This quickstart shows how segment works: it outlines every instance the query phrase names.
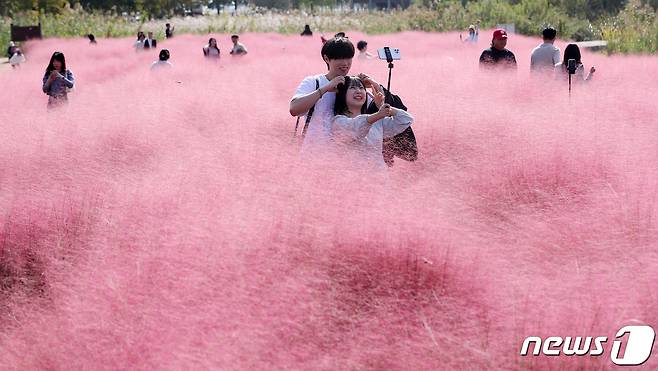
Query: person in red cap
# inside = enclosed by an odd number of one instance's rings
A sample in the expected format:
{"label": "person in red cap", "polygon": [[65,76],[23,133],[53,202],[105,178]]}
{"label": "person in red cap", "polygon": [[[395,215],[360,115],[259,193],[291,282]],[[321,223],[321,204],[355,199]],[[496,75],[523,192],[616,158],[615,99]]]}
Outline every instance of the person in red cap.
{"label": "person in red cap", "polygon": [[516,60],[513,53],[505,48],[507,43],[507,32],[503,29],[496,29],[493,33],[493,37],[491,47],[483,51],[479,60],[481,66],[502,66],[516,68]]}

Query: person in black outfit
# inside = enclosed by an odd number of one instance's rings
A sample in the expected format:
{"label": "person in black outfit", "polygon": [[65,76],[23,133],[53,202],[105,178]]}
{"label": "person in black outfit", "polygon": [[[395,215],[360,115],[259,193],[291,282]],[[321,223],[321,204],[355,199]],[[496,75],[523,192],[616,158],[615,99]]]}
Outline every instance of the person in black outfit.
{"label": "person in black outfit", "polygon": [[18,49],[13,41],[10,41],[7,51],[7,58],[10,59],[16,51]]}
{"label": "person in black outfit", "polygon": [[157,47],[157,40],[153,39],[153,32],[148,32],[148,36],[144,41],[144,49],[155,48]]}
{"label": "person in black outfit", "polygon": [[303,32],[299,35],[304,36],[312,36],[313,34],[311,30],[309,24],[305,25]]}
{"label": "person in black outfit", "polygon": [[168,39],[173,37],[174,35],[174,27],[172,26],[168,23],[166,23],[165,27],[165,37]]}
{"label": "person in black outfit", "polygon": [[491,47],[483,51],[480,57],[479,62],[481,67],[494,67],[501,66],[511,68],[516,68],[517,65],[515,57],[513,53],[505,48],[507,43],[507,34],[505,30],[501,29],[494,30]]}

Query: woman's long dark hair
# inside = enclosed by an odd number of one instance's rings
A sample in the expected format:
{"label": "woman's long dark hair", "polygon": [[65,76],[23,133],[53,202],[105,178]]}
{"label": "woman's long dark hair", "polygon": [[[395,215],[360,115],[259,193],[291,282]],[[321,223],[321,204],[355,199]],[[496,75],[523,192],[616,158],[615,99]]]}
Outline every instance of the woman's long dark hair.
{"label": "woman's long dark hair", "polygon": [[61,72],[65,72],[67,70],[66,66],[65,57],[63,53],[58,51],[55,51],[52,55],[48,66],[46,70],[46,74],[50,74],[55,69],[52,63],[56,60],[61,62]]}
{"label": "woman's long dark hair", "polygon": [[562,64],[566,67],[569,59],[575,59],[576,61],[576,65],[578,65],[582,64],[581,59],[581,54],[579,48],[576,44],[568,44],[564,51],[563,61]]}
{"label": "woman's long dark hair", "polygon": [[208,42],[208,47],[209,49],[214,48],[211,46],[211,42],[214,40],[215,41],[215,45],[214,47],[218,52],[221,50],[218,48],[217,41],[215,38],[210,38]]}
{"label": "woman's long dark hair", "polygon": [[[334,115],[343,115],[349,112],[346,100],[346,96],[350,86],[354,84],[358,84],[363,86],[362,80],[356,77],[345,76],[345,83],[338,85],[337,89],[335,102],[334,107]],[[367,98],[361,109],[360,115],[366,113],[367,109]]]}

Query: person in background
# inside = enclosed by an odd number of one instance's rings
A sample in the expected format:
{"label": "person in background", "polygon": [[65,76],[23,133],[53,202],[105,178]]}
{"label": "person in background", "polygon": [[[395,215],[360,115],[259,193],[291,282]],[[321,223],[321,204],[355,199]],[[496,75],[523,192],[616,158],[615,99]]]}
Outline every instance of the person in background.
{"label": "person in background", "polygon": [[162,49],[159,54],[159,60],[152,63],[149,70],[154,71],[166,69],[169,69],[174,66],[169,62],[170,57],[170,53],[168,49]]}
{"label": "person in background", "polygon": [[10,41],[8,46],[7,53],[7,58],[10,59],[13,55],[15,52],[17,48],[14,42],[12,41]]}
{"label": "person in background", "polygon": [[367,51],[367,47],[368,45],[366,41],[362,40],[357,43],[357,48],[359,52],[358,59],[362,60],[371,59],[373,58],[373,55]]}
{"label": "person in background", "polygon": [[565,49],[562,62],[555,65],[555,75],[558,80],[567,80],[569,75],[568,66],[568,59],[574,59],[576,63],[575,79],[571,78],[573,82],[582,82],[591,80],[596,69],[594,66],[591,67],[587,76],[585,76],[585,69],[581,59],[581,53],[577,44],[569,44]]}
{"label": "person in background", "polygon": [[[477,20],[476,25],[470,25],[468,28],[469,34],[465,40],[462,41],[464,42],[473,43],[477,43],[479,35],[479,32],[480,20]],[[460,35],[460,39],[462,39],[461,33]]]}
{"label": "person in background", "polygon": [[21,64],[26,62],[26,58],[22,52],[19,48],[16,48],[15,52],[9,60],[10,65],[14,68],[20,67]]}
{"label": "person in background", "polygon": [[[335,34],[334,37],[335,38],[341,37],[342,38],[347,38],[345,32],[339,32]],[[328,41],[322,34],[321,36],[321,40],[322,44],[326,43]]]}
{"label": "person in background", "polygon": [[220,50],[217,45],[217,42],[215,38],[210,38],[207,45],[203,47],[203,53],[205,57],[219,60],[220,56]]}
{"label": "person in background", "polygon": [[559,48],[555,47],[554,44],[556,38],[557,32],[553,27],[547,27],[542,31],[543,43],[534,48],[531,54],[531,63],[530,68],[532,72],[537,72],[546,73],[547,71],[552,73],[555,65],[560,63],[560,52]]}
{"label": "person in background", "polygon": [[87,37],[89,39],[89,43],[92,44],[97,44],[97,42],[94,35],[92,34],[88,34]]}
{"label": "person in background", "polygon": [[313,34],[311,30],[309,25],[307,23],[304,28],[304,29],[300,35],[303,36],[312,36]]}
{"label": "person in background", "polygon": [[142,31],[139,31],[137,35],[137,40],[134,44],[134,47],[136,51],[143,50],[144,48],[144,41],[146,37]]}
{"label": "person in background", "polygon": [[157,40],[153,39],[153,32],[148,31],[148,37],[143,41],[143,45],[144,49],[156,48],[157,46]]}
{"label": "person in background", "polygon": [[491,47],[482,52],[479,61],[481,67],[499,67],[516,69],[517,65],[514,54],[506,48],[508,38],[507,33],[504,29],[496,29],[493,33]]}
{"label": "person in background", "polygon": [[233,44],[233,48],[230,52],[231,55],[246,55],[248,52],[245,46],[240,42],[239,41],[239,36],[235,34],[231,36],[231,40]]}
{"label": "person in background", "polygon": [[166,23],[165,27],[165,37],[168,39],[173,37],[174,35],[174,27],[172,26],[168,23]]}
{"label": "person in background", "polygon": [[69,90],[74,87],[74,78],[72,72],[67,68],[64,54],[56,50],[51,57],[49,64],[46,69],[43,79],[43,84],[42,88],[43,92],[49,96],[48,107],[52,108],[65,103],[69,100],[67,96]]}

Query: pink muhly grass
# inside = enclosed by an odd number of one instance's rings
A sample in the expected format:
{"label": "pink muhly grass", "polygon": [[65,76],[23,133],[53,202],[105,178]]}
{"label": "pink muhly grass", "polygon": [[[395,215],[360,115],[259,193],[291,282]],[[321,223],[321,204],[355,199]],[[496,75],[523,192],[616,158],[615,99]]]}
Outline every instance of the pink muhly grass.
{"label": "pink muhly grass", "polygon": [[[352,40],[368,39],[370,51],[386,45],[402,47],[403,61],[396,62],[391,86],[414,114],[420,157],[415,164],[397,160],[388,180],[331,158],[301,158],[292,136],[295,121],[288,113],[288,101],[303,76],[324,72],[319,40],[268,34],[241,34],[250,54],[243,58],[229,57],[229,35],[216,35],[223,58],[217,63],[203,61],[201,49],[209,37],[180,35],[159,45],[171,49],[173,70],[149,73],[158,51],[133,52],[131,39],[100,40],[92,47],[84,40],[44,40],[27,46],[28,64],[2,75],[0,126],[4,136],[0,159],[0,368],[103,369],[612,369],[607,344],[605,357],[519,357],[519,349],[526,336],[609,336],[633,321],[658,325],[656,285],[658,281],[658,116],[656,83],[657,57],[610,57],[584,52],[583,63],[598,67],[592,83],[575,86],[569,99],[566,82],[538,81],[528,74],[529,52],[540,40],[512,35],[508,45],[519,61],[518,73],[493,75],[478,70],[477,59],[487,40],[483,31],[477,48],[460,44],[456,34],[405,33],[393,35],[367,36],[347,32]],[[52,51],[62,50],[77,81],[67,107],[48,113],[40,83]],[[354,61],[351,73],[366,72],[385,84],[387,73],[384,61]],[[655,355],[643,367],[658,367]]]}

